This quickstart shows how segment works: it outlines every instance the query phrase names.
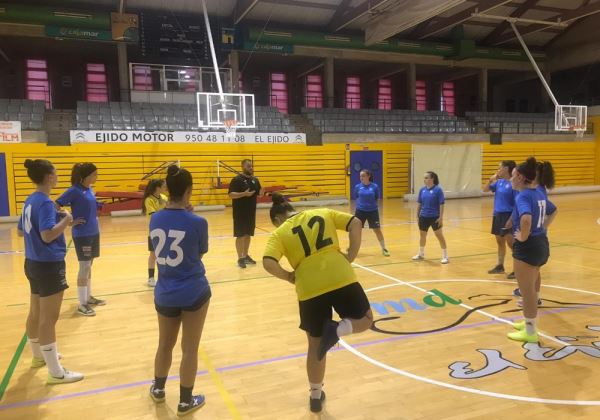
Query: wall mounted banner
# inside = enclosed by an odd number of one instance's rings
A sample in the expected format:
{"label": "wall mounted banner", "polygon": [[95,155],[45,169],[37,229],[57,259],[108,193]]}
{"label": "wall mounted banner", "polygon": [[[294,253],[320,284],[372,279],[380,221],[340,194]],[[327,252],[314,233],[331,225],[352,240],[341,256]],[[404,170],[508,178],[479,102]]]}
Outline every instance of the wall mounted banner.
{"label": "wall mounted banner", "polygon": [[101,143],[111,144],[140,143],[187,143],[220,144],[306,144],[306,133],[256,133],[240,132],[236,133],[235,138],[228,138],[224,132],[172,131],[104,131],[70,130],[70,137],[71,144],[84,143],[92,143],[96,144]]}
{"label": "wall mounted banner", "polygon": [[0,121],[0,143],[21,143],[22,139],[21,134],[21,121]]}
{"label": "wall mounted banner", "polygon": [[112,41],[112,33],[109,31],[95,29],[60,27],[47,25],[45,27],[45,33],[47,37],[58,38],[81,39],[89,40],[108,41]]}

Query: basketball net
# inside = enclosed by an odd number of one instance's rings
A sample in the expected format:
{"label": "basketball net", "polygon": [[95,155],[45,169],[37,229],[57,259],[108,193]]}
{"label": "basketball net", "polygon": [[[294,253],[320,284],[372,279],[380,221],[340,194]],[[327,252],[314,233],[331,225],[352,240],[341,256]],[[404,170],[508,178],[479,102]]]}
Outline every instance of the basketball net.
{"label": "basketball net", "polygon": [[569,130],[575,132],[577,138],[582,138],[586,130],[586,127],[581,125],[571,125],[570,127],[569,125]]}
{"label": "basketball net", "polygon": [[223,124],[225,128],[225,134],[227,139],[234,140],[236,135],[236,130],[238,121],[233,119],[228,119],[223,121]]}

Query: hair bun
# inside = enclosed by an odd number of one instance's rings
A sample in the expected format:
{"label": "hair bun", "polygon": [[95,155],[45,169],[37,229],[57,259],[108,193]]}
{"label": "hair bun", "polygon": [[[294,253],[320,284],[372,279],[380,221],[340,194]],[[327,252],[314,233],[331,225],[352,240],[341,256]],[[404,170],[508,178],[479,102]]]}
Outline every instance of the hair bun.
{"label": "hair bun", "polygon": [[527,158],[526,162],[528,166],[533,167],[537,166],[537,162],[536,158],[532,156],[532,157]]}
{"label": "hair bun", "polygon": [[177,165],[173,164],[169,166],[167,170],[167,175],[170,176],[174,176],[179,172],[179,168]]}
{"label": "hair bun", "polygon": [[34,163],[34,161],[30,159],[26,159],[24,162],[24,167],[26,167],[28,169],[32,168],[32,167]]}
{"label": "hair bun", "polygon": [[271,195],[271,198],[274,205],[277,205],[285,203],[286,201],[285,197],[281,194],[277,192],[273,192]]}

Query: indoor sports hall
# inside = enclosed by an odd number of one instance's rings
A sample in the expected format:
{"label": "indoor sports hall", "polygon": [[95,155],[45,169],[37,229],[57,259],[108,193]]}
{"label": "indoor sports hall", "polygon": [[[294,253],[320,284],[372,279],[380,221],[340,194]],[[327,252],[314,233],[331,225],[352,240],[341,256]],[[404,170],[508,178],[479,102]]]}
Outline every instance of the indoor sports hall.
{"label": "indoor sports hall", "polygon": [[[600,0],[424,0],[420,2],[379,0],[25,0],[0,3],[0,294],[0,419],[419,419],[600,418],[600,40]],[[82,214],[75,195],[81,193],[90,209]],[[210,292],[191,305],[200,283]],[[168,364],[163,358],[167,343],[174,345]]]}

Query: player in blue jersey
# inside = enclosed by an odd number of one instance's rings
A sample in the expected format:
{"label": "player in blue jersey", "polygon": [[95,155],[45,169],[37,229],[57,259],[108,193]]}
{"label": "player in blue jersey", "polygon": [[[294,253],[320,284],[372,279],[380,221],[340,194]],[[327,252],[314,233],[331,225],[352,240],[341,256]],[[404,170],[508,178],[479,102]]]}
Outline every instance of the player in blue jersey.
{"label": "player in blue jersey", "polygon": [[84,316],[95,316],[95,312],[91,305],[103,306],[106,302],[91,295],[91,269],[94,259],[100,256],[100,235],[97,214],[97,210],[102,206],[97,201],[92,186],[96,182],[98,175],[96,166],[92,163],[77,163],[72,167],[71,180],[72,186],[63,193],[56,201],[59,206],[71,206],[73,216],[79,223],[72,228],[72,236],[79,263],[78,282],[78,296],[79,304],[77,313]]}
{"label": "player in blue jersey", "polygon": [[424,253],[428,229],[431,227],[440,244],[442,251],[441,263],[446,265],[449,261],[446,242],[442,232],[445,197],[442,189],[439,185],[439,180],[438,176],[435,172],[429,171],[425,173],[424,180],[425,186],[421,188],[418,194],[418,208],[417,213],[419,217],[418,223],[420,234],[420,244],[419,253],[412,258],[414,260],[423,260],[426,253]]}
{"label": "player in blue jersey", "polygon": [[378,200],[381,196],[379,186],[373,182],[373,175],[371,171],[367,169],[363,169],[360,173],[360,183],[355,185],[353,193],[353,198],[357,200],[356,203],[355,217],[359,219],[364,227],[366,221],[368,220],[369,228],[373,230],[380,244],[383,256],[390,256],[389,252],[386,247],[384,237],[380,227],[380,222],[378,208]]}
{"label": "player in blue jersey", "polygon": [[499,166],[497,171],[483,188],[484,193],[490,191],[494,193],[494,205],[493,220],[491,232],[495,236],[498,248],[498,261],[496,266],[487,272],[490,274],[500,274],[505,272],[504,263],[506,252],[506,246],[512,249],[512,236],[504,229],[511,215],[514,208],[515,196],[510,180],[512,172],[516,165],[515,161],[509,160],[504,160]]}
{"label": "player in blue jersey", "polygon": [[66,244],[63,231],[74,221],[72,215],[66,211],[57,212],[55,205],[49,197],[58,180],[55,168],[49,161],[40,159],[34,160],[26,159],[25,164],[29,178],[36,184],[36,190],[25,201],[22,214],[18,224],[18,234],[24,236],[25,248],[25,274],[30,284],[30,307],[26,325],[26,332],[33,355],[32,368],[48,366],[47,384],[57,384],[75,382],[83,379],[83,374],[69,371],[61,366],[57,350],[55,326],[59,316],[64,292],[68,287],[65,275],[65,266]]}
{"label": "player in blue jersey", "polygon": [[172,164],[168,169],[166,180],[169,195],[169,199],[165,208],[153,214],[150,221],[150,236],[155,254],[158,270],[158,279],[154,293],[155,308],[158,314],[159,342],[155,360],[155,378],[150,390],[151,397],[157,402],[165,401],[165,385],[172,360],[172,353],[181,326],[183,331],[181,340],[182,354],[180,369],[180,401],[178,407],[178,415],[185,415],[203,406],[206,400],[203,395],[192,395],[197,369],[197,361],[198,347],[209,305],[211,290],[206,277],[202,257],[208,250],[208,225],[205,219],[189,211],[193,183],[191,173]]}
{"label": "player in blue jersey", "polygon": [[[536,183],[536,190],[543,194],[546,200],[548,200],[548,191],[554,188],[555,184],[555,173],[552,165],[549,161],[537,162]],[[536,282],[536,293],[538,306],[542,304],[541,299],[541,274]],[[516,296],[521,297],[521,293],[519,287],[512,292]],[[552,213],[552,220],[557,215],[557,210]],[[522,300],[517,303],[522,307]],[[549,224],[548,220],[546,222],[546,228]]]}
{"label": "player in blue jersey", "polygon": [[544,194],[536,189],[537,161],[533,156],[514,168],[511,180],[513,188],[519,191],[516,201],[515,211],[512,218],[514,236],[513,257],[515,272],[520,291],[523,297],[523,311],[525,320],[514,324],[516,331],[509,333],[508,337],[516,341],[531,342],[538,342],[539,338],[536,330],[537,304],[536,284],[540,281],[540,267],[546,263],[549,257],[549,245],[546,233],[547,228],[554,218],[556,211],[554,204],[548,200]]}

